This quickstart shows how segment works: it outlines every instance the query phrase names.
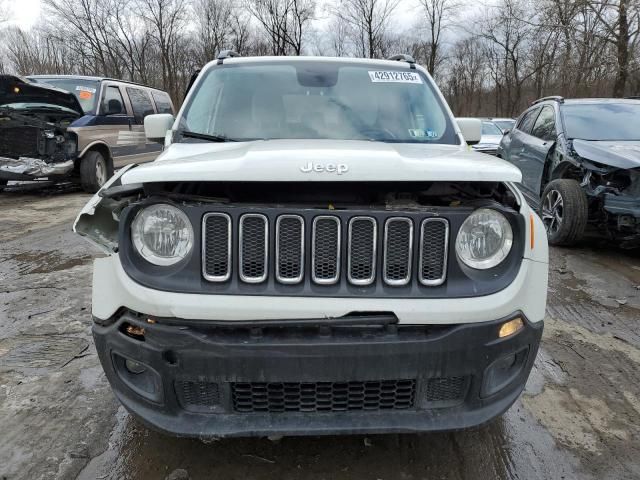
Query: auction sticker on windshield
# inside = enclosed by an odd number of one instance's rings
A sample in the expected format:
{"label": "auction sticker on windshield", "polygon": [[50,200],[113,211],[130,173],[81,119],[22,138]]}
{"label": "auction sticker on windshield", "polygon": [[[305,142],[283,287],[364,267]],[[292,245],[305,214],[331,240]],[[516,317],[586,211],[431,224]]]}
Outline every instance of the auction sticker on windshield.
{"label": "auction sticker on windshield", "polygon": [[405,83],[414,83],[419,84],[423,82],[419,74],[412,72],[390,71],[368,71],[368,73],[372,82],[382,82]]}

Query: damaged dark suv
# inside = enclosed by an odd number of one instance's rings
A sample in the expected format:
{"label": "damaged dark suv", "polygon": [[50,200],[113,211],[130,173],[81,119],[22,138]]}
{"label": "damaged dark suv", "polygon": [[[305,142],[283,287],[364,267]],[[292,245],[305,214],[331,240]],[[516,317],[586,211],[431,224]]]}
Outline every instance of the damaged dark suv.
{"label": "damaged dark suv", "polygon": [[160,144],[146,140],[143,128],[144,119],[151,114],[174,114],[174,108],[169,95],[164,91],[127,81],[98,77],[55,75],[37,75],[24,78],[8,75],[0,75],[0,190],[10,181],[39,180],[57,181],[62,179],[78,182],[86,192],[96,192],[113,174],[116,169],[132,163],[142,163],[154,160],[163,148]]}
{"label": "damaged dark suv", "polygon": [[622,247],[632,248],[640,246],[640,122],[640,101],[629,99],[564,99],[560,97],[546,97],[535,102],[520,117],[515,127],[505,135],[498,150],[498,155],[519,167],[522,172],[522,191],[533,206],[537,207],[547,230],[550,245],[574,245],[589,228],[619,242]]}
{"label": "damaged dark suv", "polygon": [[66,130],[72,122],[83,115],[83,111],[76,97],[71,93],[48,86],[36,86],[18,77],[3,75],[0,79],[0,190],[11,180],[29,180],[42,177],[53,178],[65,176],[73,171],[77,155],[77,135]]}

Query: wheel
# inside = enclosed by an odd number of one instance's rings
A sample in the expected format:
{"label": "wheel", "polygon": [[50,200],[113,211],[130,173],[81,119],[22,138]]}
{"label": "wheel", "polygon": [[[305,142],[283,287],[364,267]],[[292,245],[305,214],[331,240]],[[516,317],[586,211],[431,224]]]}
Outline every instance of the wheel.
{"label": "wheel", "polygon": [[93,150],[87,153],[81,160],[80,165],[80,179],[82,187],[87,193],[96,193],[113,174],[113,169],[112,162],[97,151]]}
{"label": "wheel", "polygon": [[0,192],[2,192],[8,183],[8,180],[2,179],[0,179]]}
{"label": "wheel", "polygon": [[588,215],[588,205],[586,195],[577,181],[569,179],[556,179],[547,184],[542,194],[540,210],[541,217],[547,231],[548,238],[550,245],[573,245],[582,237],[587,223]]}

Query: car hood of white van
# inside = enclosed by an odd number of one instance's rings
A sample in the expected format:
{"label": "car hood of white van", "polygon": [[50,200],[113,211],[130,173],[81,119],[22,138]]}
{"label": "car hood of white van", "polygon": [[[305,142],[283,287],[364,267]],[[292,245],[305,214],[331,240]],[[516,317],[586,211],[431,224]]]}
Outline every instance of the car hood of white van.
{"label": "car hood of white van", "polygon": [[488,181],[521,182],[521,173],[518,168],[500,159],[473,152],[464,147],[454,145],[385,143],[381,142],[345,140],[261,140],[248,142],[202,143],[176,143],[169,146],[154,162],[131,169],[122,176],[122,184],[176,181],[315,182],[324,181]]}

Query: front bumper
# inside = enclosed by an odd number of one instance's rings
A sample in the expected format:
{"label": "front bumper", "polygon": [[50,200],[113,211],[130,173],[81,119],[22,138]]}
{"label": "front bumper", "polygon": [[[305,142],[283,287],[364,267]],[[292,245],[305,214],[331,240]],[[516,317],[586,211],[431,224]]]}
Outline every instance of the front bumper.
{"label": "front bumper", "polygon": [[12,180],[23,181],[52,176],[62,176],[67,175],[74,170],[74,161],[70,160],[54,163],[48,163],[41,159],[24,157],[16,159],[5,157],[0,157],[0,179],[5,180]]}
{"label": "front bumper", "polygon": [[[542,322],[531,323],[519,312],[501,320],[471,324],[406,326],[394,325],[311,327],[270,327],[266,328],[229,326],[206,327],[199,323],[156,318],[149,324],[146,316],[127,311],[105,322],[95,323],[93,331],[97,350],[108,379],[119,400],[135,416],[155,428],[175,435],[195,437],[379,433],[431,431],[467,428],[484,423],[503,413],[521,393],[533,364],[542,333]],[[502,324],[514,316],[523,317],[524,327],[513,335],[499,340],[498,331]],[[146,365],[146,373],[134,375],[125,366],[126,358]],[[127,326],[144,328],[144,338],[127,334]]]}

